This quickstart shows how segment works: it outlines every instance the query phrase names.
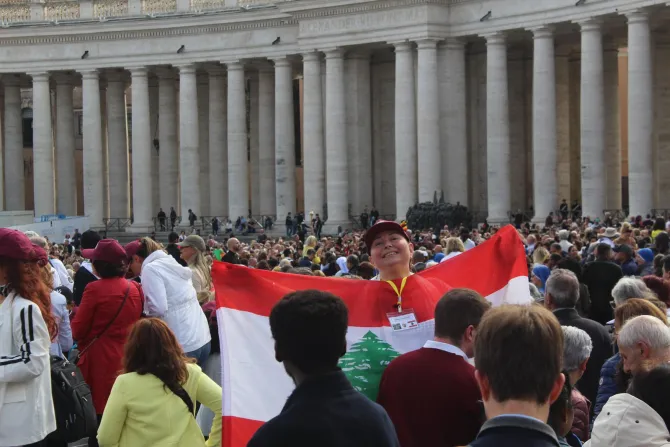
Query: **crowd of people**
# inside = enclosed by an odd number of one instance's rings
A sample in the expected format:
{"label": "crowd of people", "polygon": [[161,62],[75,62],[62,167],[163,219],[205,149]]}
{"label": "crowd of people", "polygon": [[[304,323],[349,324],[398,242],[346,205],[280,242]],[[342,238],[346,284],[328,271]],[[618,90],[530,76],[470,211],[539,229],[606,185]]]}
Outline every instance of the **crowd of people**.
{"label": "crowd of people", "polygon": [[[423,347],[392,360],[382,376],[376,403],[356,391],[336,365],[346,350],[348,311],[341,299],[327,292],[314,290],[291,293],[277,303],[269,317],[276,355],[297,387],[280,414],[257,431],[248,446],[579,446],[661,446],[670,444],[670,410],[663,390],[670,385],[670,330],[667,317],[670,300],[670,222],[649,217],[620,222],[607,215],[604,220],[559,215],[541,225],[521,223],[516,226],[528,260],[530,305],[492,307],[477,291],[452,288],[434,308],[435,334]],[[285,237],[272,238],[263,232],[245,243],[228,231],[226,238],[171,232],[165,247],[150,236],[122,245],[91,230],[54,242],[35,234],[0,228],[0,446],[67,446],[57,421],[49,367],[55,357],[75,362],[90,389],[99,428],[88,439],[89,446],[221,445],[221,363],[211,267],[217,261],[291,274],[363,280],[397,281],[450,260],[491,238],[498,228],[429,228],[411,231],[396,223],[365,216],[367,231],[344,231],[333,237],[320,235],[319,215],[287,220]]]}

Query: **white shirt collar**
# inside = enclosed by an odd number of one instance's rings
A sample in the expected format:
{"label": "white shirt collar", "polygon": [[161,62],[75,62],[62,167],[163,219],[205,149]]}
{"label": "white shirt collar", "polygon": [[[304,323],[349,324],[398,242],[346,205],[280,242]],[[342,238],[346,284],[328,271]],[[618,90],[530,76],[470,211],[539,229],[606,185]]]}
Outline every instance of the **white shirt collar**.
{"label": "white shirt collar", "polygon": [[440,350],[463,357],[465,361],[469,361],[468,356],[459,348],[453,345],[446,343],[433,340],[428,340],[423,347],[426,348],[436,349]]}

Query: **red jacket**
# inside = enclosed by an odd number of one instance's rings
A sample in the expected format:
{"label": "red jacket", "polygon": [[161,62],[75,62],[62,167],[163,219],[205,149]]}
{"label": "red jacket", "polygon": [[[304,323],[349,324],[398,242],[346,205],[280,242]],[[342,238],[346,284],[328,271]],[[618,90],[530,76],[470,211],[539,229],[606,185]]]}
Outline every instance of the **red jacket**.
{"label": "red jacket", "polygon": [[143,309],[144,298],[139,285],[123,278],[99,279],[86,285],[81,304],[71,325],[73,337],[78,343],[78,348],[81,353],[104,329],[114,316],[120,307],[127,289],[129,292],[125,304],[112,324],[82,356],[78,364],[84,378],[90,387],[97,414],[102,414],[114,382],[122,367],[123,350],[130,326],[140,319]]}
{"label": "red jacket", "polygon": [[588,441],[590,436],[589,424],[590,410],[590,403],[587,398],[580,393],[577,389],[572,389],[571,400],[574,410],[574,417],[571,432],[575,434],[583,442]]}
{"label": "red jacket", "polygon": [[462,356],[433,348],[422,348],[402,355],[393,360],[384,371],[380,384],[378,401],[387,411],[394,425],[402,447],[447,447],[467,445],[475,439],[483,421],[483,407],[480,402],[481,395],[474,376],[474,368]]}

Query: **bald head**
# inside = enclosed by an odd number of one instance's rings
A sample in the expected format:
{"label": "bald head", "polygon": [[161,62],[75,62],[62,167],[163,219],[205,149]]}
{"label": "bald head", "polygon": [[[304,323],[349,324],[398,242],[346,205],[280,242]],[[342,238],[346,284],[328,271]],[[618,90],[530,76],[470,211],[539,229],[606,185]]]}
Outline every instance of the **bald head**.
{"label": "bald head", "polygon": [[235,238],[232,238],[228,240],[227,245],[228,249],[233,252],[237,253],[238,252],[240,248],[240,244],[239,240]]}

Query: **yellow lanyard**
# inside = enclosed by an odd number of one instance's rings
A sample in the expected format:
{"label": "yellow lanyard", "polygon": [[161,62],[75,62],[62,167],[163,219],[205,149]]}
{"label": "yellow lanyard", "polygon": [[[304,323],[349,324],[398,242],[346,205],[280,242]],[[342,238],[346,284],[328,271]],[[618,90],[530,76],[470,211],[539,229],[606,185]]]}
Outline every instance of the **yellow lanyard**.
{"label": "yellow lanyard", "polygon": [[398,296],[397,307],[398,312],[402,312],[402,297],[401,295],[405,287],[407,279],[407,277],[406,277],[402,279],[400,289],[398,289],[394,282],[390,280],[386,281],[392,288],[397,295]]}

